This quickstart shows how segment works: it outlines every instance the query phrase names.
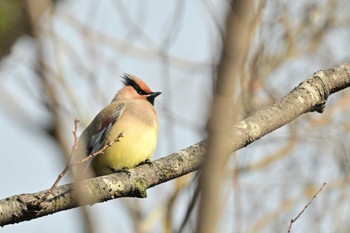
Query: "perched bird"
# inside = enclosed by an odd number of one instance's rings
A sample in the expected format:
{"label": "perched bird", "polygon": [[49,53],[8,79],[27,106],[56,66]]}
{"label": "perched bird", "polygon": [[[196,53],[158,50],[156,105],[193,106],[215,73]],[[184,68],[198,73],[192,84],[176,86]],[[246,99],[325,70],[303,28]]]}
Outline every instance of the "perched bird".
{"label": "perched bird", "polygon": [[134,167],[147,160],[152,159],[156,147],[158,135],[158,118],[156,110],[154,106],[154,100],[162,92],[154,92],[148,87],[146,83],[136,76],[129,74],[124,74],[123,79],[124,87],[118,91],[110,104],[100,111],[90,124],[83,132],[79,138],[78,143],[78,149],[80,152],[80,158],[91,154],[99,150],[109,142],[113,141],[122,133],[120,140],[105,150],[103,154],[94,157],[90,163],[94,171],[98,176],[112,173],[122,169]]}

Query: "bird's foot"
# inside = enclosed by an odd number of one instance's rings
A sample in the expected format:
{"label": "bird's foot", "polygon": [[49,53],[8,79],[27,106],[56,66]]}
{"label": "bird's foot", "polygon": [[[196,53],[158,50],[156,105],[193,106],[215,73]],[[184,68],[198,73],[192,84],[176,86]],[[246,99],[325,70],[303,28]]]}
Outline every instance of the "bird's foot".
{"label": "bird's foot", "polygon": [[118,170],[117,170],[113,168],[111,168],[112,172],[115,173],[123,173],[127,175],[128,175],[129,179],[131,177],[131,173],[127,167],[123,167],[122,169]]}
{"label": "bird's foot", "polygon": [[152,167],[153,165],[152,161],[148,159],[146,159],[146,160],[142,162],[139,164],[137,165],[139,166],[145,164],[146,164]]}

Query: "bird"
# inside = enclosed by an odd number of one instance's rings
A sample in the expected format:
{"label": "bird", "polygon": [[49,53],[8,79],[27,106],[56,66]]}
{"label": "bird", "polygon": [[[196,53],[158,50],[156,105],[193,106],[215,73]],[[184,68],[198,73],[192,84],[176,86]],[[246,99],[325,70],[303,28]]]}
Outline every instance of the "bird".
{"label": "bird", "polygon": [[[122,77],[124,86],[115,95],[111,102],[99,112],[82,133],[78,140],[77,145],[80,159],[101,150],[106,144],[118,139],[117,141],[100,154],[92,158],[85,167],[91,167],[94,172],[93,176],[98,176],[107,175],[127,168],[131,168],[143,163],[151,160],[154,154],[157,145],[159,125],[158,120],[158,115],[154,105],[155,98],[161,94],[161,92],[153,92],[143,80],[134,75],[125,73]],[[78,173],[82,172],[87,169],[77,169]],[[87,178],[92,176],[88,174]],[[83,174],[75,174],[81,176]]]}

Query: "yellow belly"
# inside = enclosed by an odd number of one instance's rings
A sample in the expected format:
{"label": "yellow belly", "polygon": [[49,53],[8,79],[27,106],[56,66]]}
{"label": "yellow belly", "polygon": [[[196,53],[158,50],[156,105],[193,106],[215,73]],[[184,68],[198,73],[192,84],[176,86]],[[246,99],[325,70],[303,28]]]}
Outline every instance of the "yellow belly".
{"label": "yellow belly", "polygon": [[120,141],[115,143],[104,152],[106,153],[99,155],[93,159],[92,164],[93,168],[97,175],[105,175],[113,173],[113,170],[120,170],[124,168],[131,168],[136,166],[143,162],[147,159],[151,160],[153,156],[156,147],[157,141],[157,130],[150,127],[141,127],[144,129],[140,133],[140,126],[136,124],[128,127],[127,129],[122,129],[118,126],[113,128],[108,137],[106,143],[115,139],[122,131],[123,137],[120,138]]}

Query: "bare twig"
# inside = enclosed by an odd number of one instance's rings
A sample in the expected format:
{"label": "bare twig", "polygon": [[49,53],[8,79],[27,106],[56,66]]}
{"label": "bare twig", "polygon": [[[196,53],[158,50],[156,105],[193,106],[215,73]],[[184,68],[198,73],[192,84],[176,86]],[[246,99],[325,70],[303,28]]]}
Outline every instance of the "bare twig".
{"label": "bare twig", "polygon": [[291,219],[290,224],[288,229],[288,233],[290,233],[292,228],[293,223],[297,221],[297,220],[304,212],[312,202],[323,189],[325,187],[326,183],[324,182],[322,186],[319,189],[313,196],[310,200],[298,214],[295,218]]}
{"label": "bare twig", "polygon": [[119,142],[120,138],[124,136],[122,132],[112,141],[106,143],[106,145],[99,150],[80,160],[76,162],[72,163],[72,158],[78,147],[78,141],[77,132],[78,124],[79,120],[75,119],[74,122],[74,130],[72,131],[74,139],[74,141],[71,152],[70,153],[68,162],[66,166],[60,174],[54,183],[44,196],[40,200],[43,201],[51,194],[52,194],[53,189],[55,189],[60,181],[64,176],[67,172],[68,170],[74,166],[78,165],[91,160],[95,157],[104,153],[105,150],[113,145],[114,143]]}
{"label": "bare twig", "polygon": [[66,166],[62,172],[60,173],[58,177],[54,183],[44,196],[41,199],[42,201],[47,199],[46,198],[51,194],[52,194],[53,189],[56,188],[59,182],[70,168],[70,162],[73,156],[73,155],[77,148],[77,144],[78,140],[77,134],[78,124],[79,121],[76,117],[74,120],[74,128],[72,132],[74,140],[74,142],[71,151],[69,155],[68,162]]}
{"label": "bare twig", "polygon": [[89,161],[95,157],[99,155],[104,154],[105,150],[113,145],[114,143],[119,142],[121,137],[123,137],[123,133],[121,132],[114,140],[106,143],[106,145],[99,150],[80,160],[73,164],[71,164],[71,167],[74,166],[78,165],[85,162]]}

